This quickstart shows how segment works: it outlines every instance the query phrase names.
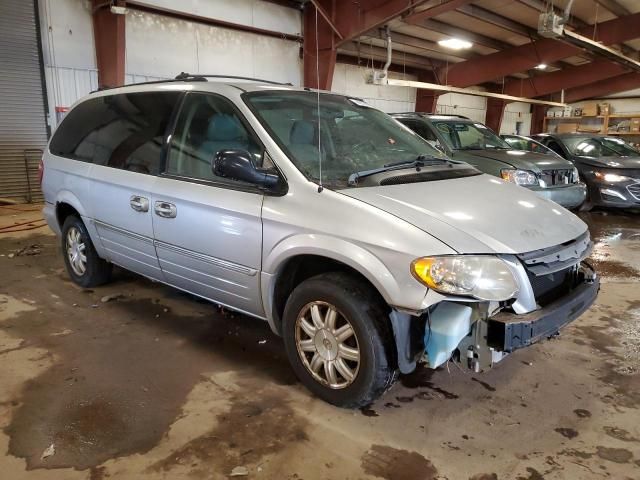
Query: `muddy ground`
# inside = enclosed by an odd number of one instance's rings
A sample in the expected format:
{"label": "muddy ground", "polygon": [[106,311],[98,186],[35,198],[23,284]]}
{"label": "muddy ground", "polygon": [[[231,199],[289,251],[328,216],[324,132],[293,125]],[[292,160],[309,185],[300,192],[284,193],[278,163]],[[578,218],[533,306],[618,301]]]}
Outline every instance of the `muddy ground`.
{"label": "muddy ground", "polygon": [[[602,289],[596,306],[556,338],[515,353],[486,374],[471,374],[452,364],[435,372],[423,369],[402,378],[384,398],[362,411],[339,410],[313,398],[296,380],[286,361],[280,339],[271,333],[266,323],[231,313],[135,275],[117,270],[113,284],[93,290],[81,290],[67,279],[56,239],[45,227],[0,236],[0,479],[227,479],[235,467],[243,467],[254,479],[452,479],[640,479],[640,216],[594,213],[585,216],[596,242],[592,259],[602,276]],[[0,227],[37,219],[40,213],[25,207],[0,208]]]}

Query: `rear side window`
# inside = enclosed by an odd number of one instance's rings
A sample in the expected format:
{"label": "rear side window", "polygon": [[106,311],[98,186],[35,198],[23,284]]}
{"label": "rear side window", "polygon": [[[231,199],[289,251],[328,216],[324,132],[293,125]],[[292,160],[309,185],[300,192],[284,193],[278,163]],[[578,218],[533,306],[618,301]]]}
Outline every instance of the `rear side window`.
{"label": "rear side window", "polygon": [[432,145],[439,141],[430,128],[422,121],[405,119],[397,119],[402,123],[408,127],[420,136],[431,143]]}
{"label": "rear side window", "polygon": [[174,107],[179,96],[180,92],[143,92],[98,97],[86,101],[74,108],[65,118],[50,143],[50,150],[53,154],[83,161],[142,173],[155,175],[159,173],[164,136]]}

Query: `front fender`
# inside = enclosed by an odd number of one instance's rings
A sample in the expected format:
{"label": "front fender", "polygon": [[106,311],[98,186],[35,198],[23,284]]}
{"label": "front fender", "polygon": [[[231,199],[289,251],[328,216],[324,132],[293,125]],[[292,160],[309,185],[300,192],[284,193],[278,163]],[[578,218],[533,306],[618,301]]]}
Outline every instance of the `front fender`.
{"label": "front fender", "polygon": [[[289,237],[280,242],[268,253],[263,262],[263,270],[270,278],[275,279],[280,270],[290,258],[300,255],[312,255],[326,257],[344,263],[357,271],[370,281],[390,306],[399,301],[402,297],[398,283],[387,267],[375,256],[367,250],[355,244],[339,238],[315,234],[300,234]],[[272,297],[273,284],[269,292],[264,293]]]}

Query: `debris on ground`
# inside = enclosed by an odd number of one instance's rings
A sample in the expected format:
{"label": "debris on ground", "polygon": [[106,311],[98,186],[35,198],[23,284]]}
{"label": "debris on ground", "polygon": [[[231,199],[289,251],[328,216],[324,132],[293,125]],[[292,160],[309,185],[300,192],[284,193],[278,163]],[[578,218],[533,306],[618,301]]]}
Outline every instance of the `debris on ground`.
{"label": "debris on ground", "polygon": [[114,294],[106,295],[101,298],[101,302],[103,303],[107,303],[111,301],[117,300],[121,298],[124,298],[124,295],[120,293],[118,293]]}
{"label": "debris on ground", "polygon": [[15,257],[15,254],[13,253],[11,253],[7,255],[8,259],[9,257],[10,259]]}
{"label": "debris on ground", "polygon": [[248,476],[250,471],[246,468],[248,467],[240,466],[236,466],[231,472],[230,476],[233,477],[244,476]]}
{"label": "debris on ground", "polygon": [[24,247],[18,251],[15,255],[18,256],[30,256],[39,255],[42,251],[42,245],[37,244],[33,244]]}
{"label": "debris on ground", "polygon": [[262,345],[262,344],[266,344],[267,342],[267,341],[265,338],[264,340],[260,340],[258,343]]}
{"label": "debris on ground", "polygon": [[65,336],[70,334],[73,333],[72,330],[68,329],[64,329],[63,331],[51,333],[50,336]]}
{"label": "debris on ground", "polygon": [[48,447],[48,448],[44,450],[41,456],[41,460],[43,460],[54,455],[55,455],[55,447],[53,443]]}

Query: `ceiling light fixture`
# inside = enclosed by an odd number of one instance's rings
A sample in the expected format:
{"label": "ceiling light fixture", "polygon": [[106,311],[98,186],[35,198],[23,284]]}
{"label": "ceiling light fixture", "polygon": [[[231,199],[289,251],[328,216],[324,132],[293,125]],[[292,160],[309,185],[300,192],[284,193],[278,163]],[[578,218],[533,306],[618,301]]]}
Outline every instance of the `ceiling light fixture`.
{"label": "ceiling light fixture", "polygon": [[471,48],[473,44],[470,42],[462,39],[456,38],[449,38],[442,40],[438,41],[438,44],[443,47],[449,48],[454,50],[458,50],[467,49]]}
{"label": "ceiling light fixture", "polygon": [[547,64],[543,63],[539,63],[541,64],[538,64],[535,68],[539,70],[545,70],[547,68]]}

